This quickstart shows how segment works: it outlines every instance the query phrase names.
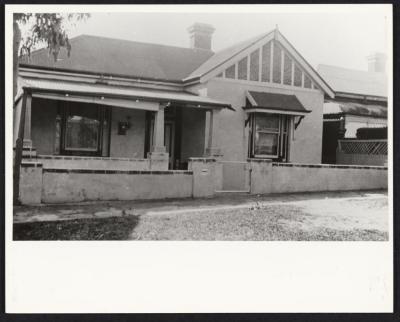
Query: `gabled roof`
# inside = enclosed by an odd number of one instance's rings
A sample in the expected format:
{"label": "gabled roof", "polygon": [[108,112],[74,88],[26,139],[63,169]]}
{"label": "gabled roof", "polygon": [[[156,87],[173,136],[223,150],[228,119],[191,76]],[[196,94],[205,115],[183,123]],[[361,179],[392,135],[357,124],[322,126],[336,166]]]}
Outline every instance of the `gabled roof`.
{"label": "gabled roof", "polygon": [[325,79],[335,92],[368,96],[375,96],[386,97],[388,96],[387,89],[387,76],[383,73],[370,72],[350,69],[328,65],[319,65],[317,69],[321,76]]}
{"label": "gabled roof", "polygon": [[334,94],[332,89],[317,72],[303,57],[286,38],[282,35],[278,29],[274,29],[274,30],[249,39],[216,53],[194,71],[184,81],[188,82],[197,79],[210,77],[220,66],[220,69],[229,62],[234,60],[236,56],[242,55],[247,51],[253,50],[257,46],[261,46],[269,41],[273,39],[279,42],[280,44],[307,73],[314,81],[327,95],[333,98]]}
{"label": "gabled roof", "polygon": [[226,48],[216,53],[205,62],[201,65],[195,70],[186,78],[187,80],[202,76],[211,70],[217,67],[221,64],[227,61],[242,51],[246,49],[264,38],[269,35],[272,35],[273,31],[265,33],[238,43],[232,46]]}
{"label": "gabled roof", "polygon": [[86,72],[110,75],[117,75],[147,79],[154,79],[174,81],[180,81],[188,75],[213,55],[212,51],[200,49],[193,49],[138,42],[87,35],[81,35],[70,40],[72,48],[70,57],[67,57],[67,51],[63,48],[61,49],[58,61],[56,63],[51,55],[49,58],[47,47],[33,52],[29,62],[26,57],[20,60],[21,66],[31,66],[82,72]]}
{"label": "gabled roof", "polygon": [[61,49],[57,63],[50,57],[46,48],[38,50],[32,53],[30,59],[24,57],[20,59],[21,67],[35,67],[50,69],[117,76],[124,76],[132,78],[182,82],[195,81],[214,70],[250,49],[273,39],[277,40],[294,58],[324,92],[333,97],[333,91],[329,86],[277,29],[275,29],[229,47],[216,53],[208,50],[177,47],[94,36],[83,35],[70,39],[72,47],[71,56],[67,57],[66,49]]}

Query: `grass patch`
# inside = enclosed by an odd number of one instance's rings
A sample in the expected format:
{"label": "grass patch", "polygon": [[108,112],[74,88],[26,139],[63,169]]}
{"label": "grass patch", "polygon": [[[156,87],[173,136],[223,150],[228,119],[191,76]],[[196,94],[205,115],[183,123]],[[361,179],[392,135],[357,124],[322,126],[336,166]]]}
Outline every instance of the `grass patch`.
{"label": "grass patch", "polygon": [[20,223],[14,224],[13,231],[13,239],[16,240],[126,240],[137,225],[139,221],[139,216],[132,216],[104,218],[58,221]]}

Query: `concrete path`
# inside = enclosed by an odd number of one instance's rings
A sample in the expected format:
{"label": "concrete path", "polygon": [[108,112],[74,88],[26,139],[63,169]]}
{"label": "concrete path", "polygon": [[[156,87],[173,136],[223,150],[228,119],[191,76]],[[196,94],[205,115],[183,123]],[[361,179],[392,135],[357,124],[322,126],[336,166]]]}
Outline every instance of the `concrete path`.
{"label": "concrete path", "polygon": [[[267,206],[294,205],[302,208],[308,213],[313,213],[327,216],[319,216],[322,226],[331,214],[346,214],[346,220],[352,219],[354,223],[361,222],[364,228],[374,227],[379,228],[383,226],[387,227],[387,220],[376,219],[383,217],[374,215],[375,209],[369,209],[368,216],[365,215],[366,211],[363,200],[380,200],[388,198],[386,192],[380,191],[364,191],[362,192],[340,192],[272,195],[265,196],[244,194],[221,194],[211,199],[190,199],[147,201],[127,201],[93,202],[74,204],[29,206],[14,206],[14,223],[46,221],[57,221],[90,218],[98,218],[117,217],[133,215],[160,216],[164,215],[191,214],[217,212],[227,212],[242,209],[259,209]],[[338,220],[332,224],[340,228],[345,221]]]}

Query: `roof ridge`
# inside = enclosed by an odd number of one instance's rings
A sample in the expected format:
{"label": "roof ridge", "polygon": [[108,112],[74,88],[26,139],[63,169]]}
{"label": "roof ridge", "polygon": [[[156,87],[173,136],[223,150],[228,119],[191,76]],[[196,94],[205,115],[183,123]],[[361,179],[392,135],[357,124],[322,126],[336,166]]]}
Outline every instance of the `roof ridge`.
{"label": "roof ridge", "polygon": [[149,42],[139,41],[127,39],[111,37],[94,35],[86,34],[81,34],[70,39],[70,41],[76,40],[78,38],[88,37],[101,39],[108,40],[121,41],[131,43],[149,45],[172,48],[182,49],[194,51],[201,51],[209,53],[215,53],[211,50],[209,50],[201,48],[195,48],[183,47],[179,46],[162,44]]}
{"label": "roof ridge", "polygon": [[347,70],[353,72],[367,73],[372,74],[385,74],[381,72],[376,72],[365,70],[356,69],[345,67],[335,65],[327,64],[318,64],[317,69],[322,66],[334,68],[338,69]]}

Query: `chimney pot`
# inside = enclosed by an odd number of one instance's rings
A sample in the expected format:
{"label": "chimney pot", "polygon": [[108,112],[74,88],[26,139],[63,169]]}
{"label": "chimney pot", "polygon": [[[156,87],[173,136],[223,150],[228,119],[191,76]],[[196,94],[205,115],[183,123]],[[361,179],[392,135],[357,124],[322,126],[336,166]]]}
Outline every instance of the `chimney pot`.
{"label": "chimney pot", "polygon": [[211,50],[212,35],[215,30],[215,29],[212,25],[203,23],[195,23],[187,29],[189,33],[190,37],[190,46],[192,49],[195,48],[200,49]]}
{"label": "chimney pot", "polygon": [[385,73],[386,71],[386,62],[387,58],[385,54],[383,53],[377,53],[379,52],[371,54],[367,57],[368,65],[368,71],[371,72],[376,72]]}

